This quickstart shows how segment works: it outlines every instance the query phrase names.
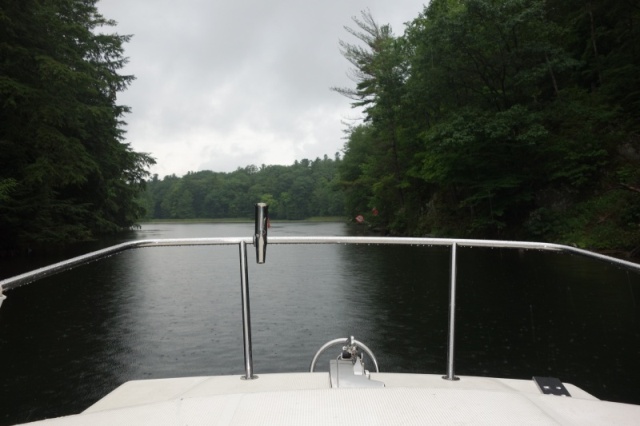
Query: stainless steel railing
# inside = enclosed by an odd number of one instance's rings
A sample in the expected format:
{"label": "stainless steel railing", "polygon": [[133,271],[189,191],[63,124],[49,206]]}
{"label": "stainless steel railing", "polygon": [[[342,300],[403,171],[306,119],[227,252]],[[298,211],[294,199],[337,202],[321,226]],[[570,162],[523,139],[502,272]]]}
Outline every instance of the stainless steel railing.
{"label": "stainless steel railing", "polygon": [[[530,242],[460,239],[412,238],[389,237],[277,237],[269,236],[268,244],[355,244],[445,246],[451,247],[449,324],[446,374],[442,379],[455,380],[455,323],[457,268],[457,251],[459,247],[481,247],[527,249],[566,252],[585,256],[640,271],[640,264],[635,263],[564,245]],[[249,284],[247,261],[247,244],[253,244],[255,239],[251,237],[224,238],[158,239],[141,240],[128,242],[79,256],[6,279],[0,280],[0,295],[9,290],[70,269],[132,249],[153,247],[186,246],[235,245],[239,247],[240,274],[244,346],[245,379],[254,379],[252,353]],[[259,250],[264,250],[264,246],[260,246]]]}

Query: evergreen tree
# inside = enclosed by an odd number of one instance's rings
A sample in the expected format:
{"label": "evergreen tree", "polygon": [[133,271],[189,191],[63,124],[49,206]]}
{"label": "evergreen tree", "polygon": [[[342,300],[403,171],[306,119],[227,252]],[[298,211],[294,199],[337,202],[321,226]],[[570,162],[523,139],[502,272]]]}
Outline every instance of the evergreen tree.
{"label": "evergreen tree", "polygon": [[0,107],[0,193],[5,200],[0,206],[0,243],[6,248],[87,240],[131,226],[142,213],[135,200],[147,175],[146,167],[154,162],[148,154],[135,153],[124,140],[123,116],[129,109],[116,103],[116,95],[130,84],[134,77],[117,74],[127,61],[123,56],[123,45],[130,37],[98,32],[102,27],[116,25],[98,13],[94,0],[11,1],[0,0],[0,92],[2,99]]}

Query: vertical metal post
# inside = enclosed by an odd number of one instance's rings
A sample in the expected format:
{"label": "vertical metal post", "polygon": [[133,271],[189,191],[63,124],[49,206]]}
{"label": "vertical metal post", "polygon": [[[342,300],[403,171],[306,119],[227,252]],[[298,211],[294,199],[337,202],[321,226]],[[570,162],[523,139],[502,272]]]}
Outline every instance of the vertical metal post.
{"label": "vertical metal post", "polygon": [[450,294],[449,319],[448,343],[447,366],[447,374],[442,378],[446,380],[459,380],[459,378],[455,376],[454,370],[455,346],[455,321],[456,299],[457,260],[457,243],[452,243],[451,256]]}
{"label": "vertical metal post", "polygon": [[241,379],[249,380],[257,378],[253,373],[252,349],[251,332],[250,305],[247,254],[246,243],[241,240],[239,247],[240,262],[241,284],[242,309],[244,350],[245,374]]}
{"label": "vertical metal post", "polygon": [[264,203],[257,203],[255,206],[255,221],[254,244],[256,251],[256,260],[258,264],[264,264],[266,256],[267,236],[269,226],[268,211],[268,205]]}

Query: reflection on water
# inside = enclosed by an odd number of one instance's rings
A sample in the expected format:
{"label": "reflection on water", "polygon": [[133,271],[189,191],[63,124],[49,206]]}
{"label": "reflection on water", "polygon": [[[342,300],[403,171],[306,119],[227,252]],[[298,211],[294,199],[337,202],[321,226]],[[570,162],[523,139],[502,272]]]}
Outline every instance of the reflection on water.
{"label": "reflection on water", "polygon": [[[461,262],[467,264],[461,275],[459,319],[460,323],[459,358],[460,373],[484,375],[498,373],[507,377],[528,378],[533,375],[552,375],[581,386],[589,392],[603,399],[640,403],[640,397],[634,389],[640,378],[640,370],[636,362],[640,353],[640,329],[637,319],[638,307],[634,301],[640,287],[639,275],[616,267],[577,256],[546,252],[520,252],[513,250],[500,250],[496,253],[490,249],[478,250],[466,250]],[[492,268],[482,267],[487,262],[496,266]]]}
{"label": "reflection on water", "polygon": [[[4,370],[0,398],[5,408],[0,415],[0,425],[79,412],[126,380],[196,375],[243,374],[243,360],[238,253],[237,246],[136,249],[9,292],[0,312],[0,364]],[[603,399],[640,403],[636,385],[640,380],[640,331],[637,301],[640,288],[640,275],[580,257],[529,251],[460,248],[459,252],[458,329],[456,375],[486,375],[528,379],[535,375],[551,375],[573,383]],[[319,345],[333,338],[353,335],[374,350],[383,371],[445,374],[446,363],[449,249],[440,247],[314,245],[310,246],[270,245],[264,266],[249,262],[254,365],[255,372],[305,371]],[[165,238],[252,235],[253,224],[152,224],[138,231],[135,238]],[[343,224],[276,224],[270,230],[271,235],[345,235],[351,231]]]}

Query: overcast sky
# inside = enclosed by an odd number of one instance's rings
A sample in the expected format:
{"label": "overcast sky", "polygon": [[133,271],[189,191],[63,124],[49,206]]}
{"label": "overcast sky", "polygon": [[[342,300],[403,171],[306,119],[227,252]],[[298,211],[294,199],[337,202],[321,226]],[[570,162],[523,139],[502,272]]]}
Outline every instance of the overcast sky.
{"label": "overcast sky", "polygon": [[369,9],[378,23],[391,25],[396,36],[404,32],[404,23],[415,19],[423,9],[423,0],[101,0],[96,4],[103,15],[118,22],[117,27],[103,31],[134,35],[125,46],[125,55],[131,60],[122,73],[136,75],[136,81],[118,97],[119,103],[130,106],[133,112],[127,116],[127,140],[136,152],[149,152],[158,162],[151,170],[162,177],[169,174],[183,175],[190,171],[208,170],[229,172],[248,165],[293,164],[294,160],[322,158],[326,154],[331,158],[344,147],[344,123],[360,117],[358,111],[350,108],[350,100],[330,90],[333,86],[350,87],[356,85],[346,76],[351,65],[339,54],[339,39],[351,42],[357,41],[344,30],[344,26],[354,27],[351,17],[360,15],[361,10]]}

